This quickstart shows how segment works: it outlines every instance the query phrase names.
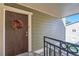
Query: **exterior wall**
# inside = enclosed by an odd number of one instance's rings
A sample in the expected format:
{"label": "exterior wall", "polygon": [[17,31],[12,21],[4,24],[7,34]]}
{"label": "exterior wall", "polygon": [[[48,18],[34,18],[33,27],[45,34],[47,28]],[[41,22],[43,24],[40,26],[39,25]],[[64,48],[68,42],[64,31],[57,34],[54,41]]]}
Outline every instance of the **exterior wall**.
{"label": "exterior wall", "polygon": [[[50,28],[46,28],[47,25],[44,24],[49,23],[50,25],[50,21],[54,21],[53,18],[54,20],[53,16],[51,19],[51,17],[40,14],[41,15],[38,14],[34,16],[32,22],[32,33],[33,45],[33,51],[43,48],[43,36],[45,36],[44,32],[48,31],[49,29],[50,31]],[[44,25],[46,26],[43,26]],[[49,25],[49,27],[50,27],[50,26]]]}
{"label": "exterior wall", "polygon": [[57,39],[65,41],[65,28],[62,20],[60,19],[51,20],[53,19],[49,20],[48,21],[48,22],[43,24],[43,27],[44,35],[47,36]]}
{"label": "exterior wall", "polygon": [[5,4],[5,5],[17,8],[21,9],[32,12],[33,13],[32,20],[32,47],[33,51],[38,50],[42,48],[43,48],[43,36],[49,36],[53,38],[64,40],[65,40],[65,34],[64,36],[65,32],[64,33],[65,29],[63,23],[61,19],[58,19],[48,15],[34,10],[26,7],[20,6],[22,5],[14,4]]}
{"label": "exterior wall", "polygon": [[[79,22],[74,24],[73,24],[66,27],[66,41],[73,43],[79,43]],[[74,29],[76,29],[76,32],[71,31]]]}
{"label": "exterior wall", "polygon": [[3,4],[0,3],[0,56],[4,55],[3,54]]}
{"label": "exterior wall", "polygon": [[[49,20],[47,21],[49,22],[45,22],[42,26],[43,26],[42,29],[43,35],[46,36],[60,40],[65,41],[65,28],[62,20],[60,19],[51,20],[53,19]],[[46,39],[46,41],[48,41],[54,44],[58,45],[59,43],[59,42],[52,40]]]}

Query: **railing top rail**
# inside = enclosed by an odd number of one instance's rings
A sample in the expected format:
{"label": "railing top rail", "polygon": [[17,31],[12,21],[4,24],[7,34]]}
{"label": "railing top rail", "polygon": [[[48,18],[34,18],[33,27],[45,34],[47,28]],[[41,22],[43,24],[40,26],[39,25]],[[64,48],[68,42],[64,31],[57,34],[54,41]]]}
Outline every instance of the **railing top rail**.
{"label": "railing top rail", "polygon": [[68,44],[71,44],[76,46],[79,47],[79,45],[67,42],[65,42],[61,40],[56,39],[45,36],[43,37],[46,38],[56,41]]}

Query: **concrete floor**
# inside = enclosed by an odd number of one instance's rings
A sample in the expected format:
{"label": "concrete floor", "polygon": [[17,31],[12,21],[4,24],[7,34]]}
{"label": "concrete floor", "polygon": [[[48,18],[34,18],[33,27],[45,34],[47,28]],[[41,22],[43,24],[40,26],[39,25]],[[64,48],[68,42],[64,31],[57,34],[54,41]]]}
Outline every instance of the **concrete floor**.
{"label": "concrete floor", "polygon": [[23,53],[15,56],[43,56],[43,55],[32,52],[27,52]]}

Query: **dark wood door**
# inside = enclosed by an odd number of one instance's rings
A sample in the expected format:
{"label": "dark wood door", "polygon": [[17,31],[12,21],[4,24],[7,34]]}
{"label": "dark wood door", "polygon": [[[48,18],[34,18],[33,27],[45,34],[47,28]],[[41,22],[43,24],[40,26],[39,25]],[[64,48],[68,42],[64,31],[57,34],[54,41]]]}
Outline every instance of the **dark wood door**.
{"label": "dark wood door", "polygon": [[[28,34],[28,15],[21,14],[14,12],[9,11],[5,11],[5,55],[10,56],[16,55],[21,53],[29,51],[28,50],[28,36],[26,36],[26,31]],[[22,28],[18,29],[13,28],[12,25],[12,21],[14,20],[21,20],[23,25]]]}

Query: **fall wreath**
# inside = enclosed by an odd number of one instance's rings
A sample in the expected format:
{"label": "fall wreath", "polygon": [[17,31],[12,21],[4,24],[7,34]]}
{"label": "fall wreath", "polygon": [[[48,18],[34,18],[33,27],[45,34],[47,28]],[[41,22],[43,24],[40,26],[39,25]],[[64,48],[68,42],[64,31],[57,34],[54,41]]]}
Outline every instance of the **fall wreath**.
{"label": "fall wreath", "polygon": [[13,20],[11,24],[14,29],[21,29],[23,26],[23,22],[20,20]]}

